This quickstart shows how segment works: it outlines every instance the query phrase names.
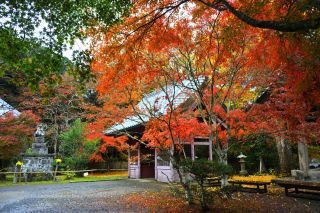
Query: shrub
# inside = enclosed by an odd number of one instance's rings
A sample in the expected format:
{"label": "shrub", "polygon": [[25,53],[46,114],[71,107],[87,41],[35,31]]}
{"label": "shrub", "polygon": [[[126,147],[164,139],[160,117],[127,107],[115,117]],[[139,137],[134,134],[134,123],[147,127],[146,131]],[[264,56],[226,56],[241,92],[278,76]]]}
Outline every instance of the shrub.
{"label": "shrub", "polygon": [[67,172],[65,178],[63,179],[67,180],[71,180],[75,178],[74,177],[77,175],[73,172]]}
{"label": "shrub", "polygon": [[28,182],[37,181],[45,181],[52,180],[53,176],[53,174],[51,173],[27,173],[27,180]]}
{"label": "shrub", "polygon": [[205,188],[206,180],[209,177],[226,175],[231,173],[232,169],[230,166],[223,164],[218,162],[201,159],[193,161],[191,161],[187,162],[189,171],[194,177],[195,182],[196,181],[199,194],[199,199],[203,210],[207,209],[209,203],[213,201],[212,197],[213,193],[208,191],[206,186]]}
{"label": "shrub", "polygon": [[[6,181],[6,174],[0,174],[0,181]],[[0,171],[1,171],[1,170],[0,169]]]}
{"label": "shrub", "polygon": [[201,159],[196,160],[192,161],[191,159],[187,158],[179,162],[179,167],[181,171],[180,173],[186,175],[190,175],[193,180],[193,185],[189,188],[184,186],[184,190],[191,190],[187,193],[191,194],[192,199],[199,199],[202,209],[205,210],[208,208],[208,204],[213,201],[213,195],[222,193],[223,191],[218,190],[214,191],[208,191],[208,187],[206,187],[206,179],[209,177],[226,175],[232,173],[232,168],[229,166],[218,162]]}

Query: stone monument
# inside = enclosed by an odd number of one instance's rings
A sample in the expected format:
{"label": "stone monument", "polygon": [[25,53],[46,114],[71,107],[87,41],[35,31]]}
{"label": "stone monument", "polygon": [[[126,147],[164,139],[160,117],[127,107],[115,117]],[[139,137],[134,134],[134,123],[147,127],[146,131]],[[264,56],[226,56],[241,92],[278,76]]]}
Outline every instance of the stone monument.
{"label": "stone monument", "polygon": [[32,148],[31,152],[22,155],[23,157],[23,165],[21,169],[25,176],[31,176],[27,174],[34,173],[39,173],[48,174],[52,175],[52,164],[54,160],[53,156],[55,155],[51,154],[48,154],[48,150],[47,146],[45,142],[45,135],[44,126],[43,124],[39,124],[35,133],[34,134],[34,140],[32,144]]}
{"label": "stone monument", "polygon": [[240,154],[240,155],[236,157],[240,160],[239,161],[241,170],[240,170],[239,174],[243,176],[249,175],[248,174],[248,173],[246,169],[245,168],[245,158],[247,158],[247,156],[246,156],[241,153]]}
{"label": "stone monument", "polygon": [[34,142],[32,144],[32,152],[35,154],[45,155],[48,154],[48,149],[45,143],[45,139],[44,126],[43,124],[39,124],[35,133],[34,134]]}

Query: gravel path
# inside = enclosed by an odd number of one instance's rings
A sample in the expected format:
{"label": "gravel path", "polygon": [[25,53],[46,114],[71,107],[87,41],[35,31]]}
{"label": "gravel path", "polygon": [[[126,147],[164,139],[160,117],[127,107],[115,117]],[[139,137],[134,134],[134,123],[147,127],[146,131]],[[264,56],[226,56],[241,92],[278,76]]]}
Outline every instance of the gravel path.
{"label": "gravel path", "polygon": [[13,186],[9,187],[0,187],[0,212],[121,212],[123,211],[121,207],[117,202],[119,197],[128,193],[144,191],[158,191],[167,187],[167,185],[156,181],[143,179],[141,180],[125,179],[125,180],[93,182],[72,183],[64,184],[40,185]]}

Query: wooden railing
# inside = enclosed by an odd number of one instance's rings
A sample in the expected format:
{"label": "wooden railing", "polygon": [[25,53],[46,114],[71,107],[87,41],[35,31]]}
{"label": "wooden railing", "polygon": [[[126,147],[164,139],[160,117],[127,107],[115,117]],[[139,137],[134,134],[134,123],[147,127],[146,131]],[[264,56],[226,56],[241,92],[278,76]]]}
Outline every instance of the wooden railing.
{"label": "wooden railing", "polygon": [[[117,171],[125,171],[128,169],[93,169],[89,170],[78,170],[58,171],[56,172],[60,174],[67,173],[75,173],[92,172],[100,172]],[[22,172],[0,172],[0,174],[43,174],[54,173],[54,171],[42,172],[24,172],[20,171]]]}

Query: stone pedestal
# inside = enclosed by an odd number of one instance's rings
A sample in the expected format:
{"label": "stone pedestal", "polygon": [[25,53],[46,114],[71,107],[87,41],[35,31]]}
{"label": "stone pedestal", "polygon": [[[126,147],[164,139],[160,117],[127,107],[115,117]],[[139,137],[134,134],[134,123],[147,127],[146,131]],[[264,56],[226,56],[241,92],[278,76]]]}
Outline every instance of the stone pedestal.
{"label": "stone pedestal", "polygon": [[22,171],[25,172],[52,172],[52,164],[54,160],[53,161],[53,157],[54,156],[46,154],[48,155],[25,155],[23,158],[24,165],[22,167]]}

